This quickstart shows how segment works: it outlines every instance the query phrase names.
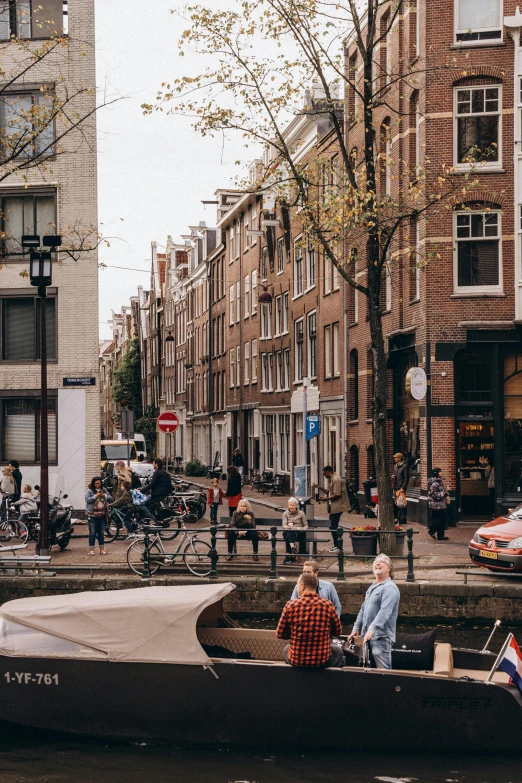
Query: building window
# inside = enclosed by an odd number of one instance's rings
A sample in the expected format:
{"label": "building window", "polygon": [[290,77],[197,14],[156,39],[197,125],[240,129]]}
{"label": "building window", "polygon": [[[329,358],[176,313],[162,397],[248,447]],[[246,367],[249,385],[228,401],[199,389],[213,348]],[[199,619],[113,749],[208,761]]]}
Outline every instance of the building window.
{"label": "building window", "polygon": [[276,415],[263,415],[263,433],[265,444],[264,452],[265,458],[265,468],[273,470],[275,466],[274,436]]}
{"label": "building window", "polygon": [[331,326],[325,326],[324,329],[324,377],[329,379],[332,375],[332,366],[331,357],[332,345],[331,330]]}
{"label": "building window", "polygon": [[282,334],[287,334],[289,330],[289,296],[288,292],[283,294],[283,313]]}
{"label": "building window", "polygon": [[2,134],[2,144],[6,158],[19,158],[53,154],[54,128],[54,114],[56,109],[52,95],[47,92],[32,93],[28,92],[23,94],[5,93],[0,102],[0,127]]}
{"label": "building window", "polygon": [[4,195],[1,199],[2,227],[2,253],[21,252],[21,236],[28,234],[36,234],[40,236],[56,234],[56,201],[54,193],[41,193],[29,195],[25,193],[17,195]]}
{"label": "building window", "polygon": [[244,318],[248,318],[249,314],[249,300],[250,296],[249,289],[250,278],[247,274],[244,279]]}
{"label": "building window", "polygon": [[261,269],[261,279],[266,282],[268,275],[268,248],[264,247],[262,250]]}
{"label": "building window", "polygon": [[280,336],[283,330],[282,328],[283,322],[283,299],[281,294],[275,298],[275,332],[274,336],[276,337]]}
{"label": "building window", "polygon": [[249,374],[250,356],[250,343],[246,342],[244,345],[244,385],[248,385],[250,378]]}
{"label": "building window", "polygon": [[333,368],[333,375],[336,377],[340,375],[340,354],[339,331],[339,323],[334,323],[332,327],[332,336],[333,360],[332,364]]}
{"label": "building window", "polygon": [[500,98],[501,88],[497,85],[455,88],[455,135],[454,146],[456,159],[454,164],[462,168],[479,163],[487,167],[497,168],[502,158],[501,151],[501,131],[500,114],[501,102]]}
{"label": "building window", "polygon": [[276,391],[282,391],[284,387],[284,375],[283,354],[282,350],[276,353]]}
{"label": "building window", "polygon": [[324,258],[324,295],[330,294],[332,287],[332,272],[333,266],[331,260],[325,253]]}
{"label": "building window", "polygon": [[280,275],[284,270],[284,259],[285,255],[284,244],[284,238],[282,237],[277,240],[277,271]]}
{"label": "building window", "polygon": [[[0,299],[1,313],[2,361],[9,362],[34,362],[40,360],[40,298],[34,297],[5,297]],[[57,360],[56,298],[50,295],[46,301],[47,360]]]}
{"label": "building window", "polygon": [[229,324],[232,325],[234,324],[235,296],[235,287],[233,284],[229,289]]}
{"label": "building window", "polygon": [[314,247],[310,244],[308,244],[306,255],[306,266],[307,288],[309,289],[314,287],[316,282],[316,253]]}
{"label": "building window", "polygon": [[0,40],[8,40],[13,36],[20,38],[27,39],[31,38],[31,30],[32,26],[31,21],[31,0],[0,0]]}
{"label": "building window", "polygon": [[229,382],[230,388],[234,388],[235,378],[235,348],[231,348],[229,354]]}
{"label": "building window", "polygon": [[300,296],[303,292],[303,264],[302,247],[299,241],[294,244],[294,298]]}
{"label": "building window", "polygon": [[252,383],[257,383],[257,355],[258,357],[257,341],[255,338],[252,342],[251,358],[252,370]]}
{"label": "building window", "polygon": [[258,295],[257,288],[257,274],[258,276],[257,270],[254,270],[251,275],[252,289],[252,308],[251,310],[252,314],[257,313]]}
{"label": "building window", "polygon": [[270,339],[272,336],[272,302],[268,303],[261,304],[261,330],[260,339]]}
{"label": "building window", "polygon": [[280,469],[284,472],[290,472],[290,414],[279,414],[279,429],[280,451]]}
{"label": "building window", "polygon": [[239,258],[240,252],[240,245],[241,229],[240,222],[238,219],[236,222],[236,231],[235,244],[236,258]]}
{"label": "building window", "polygon": [[359,415],[359,392],[358,365],[358,353],[356,349],[353,349],[350,353],[350,362],[348,378],[348,414],[349,420],[357,420]]}
{"label": "building window", "polygon": [[455,240],[455,263],[454,280],[456,292],[467,292],[471,289],[476,292],[482,289],[489,291],[501,291],[502,287],[500,242],[501,232],[499,212],[456,212],[454,216],[455,226],[454,232]]}
{"label": "building window", "polygon": [[229,263],[232,263],[234,258],[234,229],[232,225],[229,230]]}
{"label": "building window", "polygon": [[455,0],[455,23],[456,41],[479,44],[502,39],[502,9],[501,0],[465,0]]}
{"label": "building window", "polygon": [[249,219],[248,210],[245,214],[244,231],[244,245],[243,252],[247,252],[249,245],[249,238],[248,231],[250,230],[249,223]]}
{"label": "building window", "polygon": [[308,372],[308,378],[314,378],[317,376],[317,365],[316,342],[316,313],[315,311],[307,315],[307,350]]}
{"label": "building window", "polygon": [[297,383],[303,380],[303,360],[304,356],[303,352],[304,342],[304,324],[303,317],[295,322],[294,326],[295,334],[295,369],[294,378]]}
{"label": "building window", "polygon": [[268,353],[261,353],[261,368],[262,372],[261,385],[261,392],[267,392],[269,388],[268,381]]}
{"label": "building window", "polygon": [[240,281],[237,281],[236,286],[236,322],[240,322],[241,302],[241,286]]}
{"label": "building window", "polygon": [[[1,442],[2,448],[2,461],[6,462],[15,459],[24,465],[38,463],[40,459],[40,397],[26,396],[19,397],[4,397],[0,399],[2,410],[1,422],[2,432]],[[48,440],[49,460],[51,464],[57,465],[57,397],[48,397]]]}
{"label": "building window", "polygon": [[290,386],[290,349],[286,349],[283,351],[284,371],[284,383],[283,390],[289,390]]}

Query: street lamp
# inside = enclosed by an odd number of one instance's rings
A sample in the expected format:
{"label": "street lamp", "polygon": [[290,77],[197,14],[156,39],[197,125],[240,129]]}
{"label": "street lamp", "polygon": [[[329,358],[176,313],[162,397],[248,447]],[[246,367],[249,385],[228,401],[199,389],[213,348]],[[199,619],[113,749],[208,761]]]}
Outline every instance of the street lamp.
{"label": "street lamp", "polygon": [[49,551],[49,513],[48,426],[47,364],[46,325],[46,288],[52,284],[52,260],[51,251],[56,250],[61,244],[61,236],[44,236],[42,242],[43,246],[50,249],[43,251],[37,250],[40,246],[40,237],[36,235],[24,235],[22,239],[22,247],[31,250],[29,275],[31,285],[37,287],[40,300],[40,353],[41,375],[40,430],[40,502],[40,539],[37,545],[37,551],[41,554],[47,555]]}

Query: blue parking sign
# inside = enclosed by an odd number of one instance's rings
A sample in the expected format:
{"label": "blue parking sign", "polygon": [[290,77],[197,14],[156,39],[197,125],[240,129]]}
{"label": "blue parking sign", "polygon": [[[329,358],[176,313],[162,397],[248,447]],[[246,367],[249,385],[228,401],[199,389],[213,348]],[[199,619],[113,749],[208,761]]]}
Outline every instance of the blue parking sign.
{"label": "blue parking sign", "polygon": [[306,421],[306,441],[309,441],[315,437],[321,434],[321,420],[320,415],[314,414],[307,414]]}

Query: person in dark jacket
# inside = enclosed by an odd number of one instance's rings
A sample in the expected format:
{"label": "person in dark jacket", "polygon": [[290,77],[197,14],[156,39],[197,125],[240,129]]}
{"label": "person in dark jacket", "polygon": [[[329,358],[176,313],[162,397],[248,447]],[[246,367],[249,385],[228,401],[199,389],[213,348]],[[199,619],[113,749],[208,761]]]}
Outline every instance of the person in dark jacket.
{"label": "person in dark jacket", "polygon": [[244,460],[239,448],[236,448],[233,453],[232,460],[233,465],[237,468],[239,474],[242,477],[244,473]]}
{"label": "person in dark jacket", "polygon": [[242,498],[241,486],[241,477],[236,467],[232,465],[227,468],[228,480],[225,496],[228,500],[229,512],[230,518],[236,510],[239,502]]}
{"label": "person in dark jacket", "polygon": [[157,502],[162,500],[170,494],[172,490],[172,481],[170,475],[163,469],[163,462],[160,458],[153,460],[154,472],[151,479],[141,490],[145,494],[151,493],[149,497],[140,507],[145,511],[150,511],[150,506]]}
{"label": "person in dark jacket", "polygon": [[448,494],[447,490],[442,480],[440,467],[432,470],[432,477],[428,481],[428,504],[430,511],[430,523],[428,531],[431,538],[439,540],[448,540],[448,537],[444,535],[445,529],[447,503],[446,498]]}
{"label": "person in dark jacket", "polygon": [[19,462],[16,460],[10,460],[9,465],[13,468],[12,473],[12,477],[15,483],[15,492],[13,498],[12,497],[13,502],[17,502],[20,499],[22,490],[22,474],[19,468]]}
{"label": "person in dark jacket", "polygon": [[240,533],[236,530],[227,530],[228,555],[227,560],[232,560],[234,547],[236,541],[239,535],[246,539],[251,540],[253,549],[253,560],[259,563],[258,550],[258,535],[255,529],[255,517],[252,511],[248,500],[243,499],[238,502],[237,510],[234,511],[230,522],[229,527],[241,530],[245,529],[245,533]]}

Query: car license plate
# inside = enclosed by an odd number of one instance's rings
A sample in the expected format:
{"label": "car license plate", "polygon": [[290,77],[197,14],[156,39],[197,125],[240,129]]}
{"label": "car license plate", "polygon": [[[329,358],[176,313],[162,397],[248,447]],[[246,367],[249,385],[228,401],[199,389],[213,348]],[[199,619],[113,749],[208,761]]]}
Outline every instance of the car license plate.
{"label": "car license plate", "polygon": [[499,558],[498,557],[498,553],[490,551],[484,550],[482,550],[480,554],[482,557],[494,560]]}

